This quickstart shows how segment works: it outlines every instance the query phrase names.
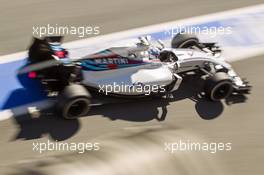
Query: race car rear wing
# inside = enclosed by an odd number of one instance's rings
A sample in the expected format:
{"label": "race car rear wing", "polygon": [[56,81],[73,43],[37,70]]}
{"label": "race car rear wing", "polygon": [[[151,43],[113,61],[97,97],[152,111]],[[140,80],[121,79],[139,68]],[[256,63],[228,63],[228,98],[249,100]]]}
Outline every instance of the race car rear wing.
{"label": "race car rear wing", "polygon": [[62,36],[47,36],[49,37],[41,38],[33,38],[33,41],[29,48],[28,55],[29,56],[28,59],[30,63],[35,63],[48,60],[54,55],[54,49],[52,48],[52,44],[55,43],[64,51],[66,50],[62,48],[61,45],[63,38]]}

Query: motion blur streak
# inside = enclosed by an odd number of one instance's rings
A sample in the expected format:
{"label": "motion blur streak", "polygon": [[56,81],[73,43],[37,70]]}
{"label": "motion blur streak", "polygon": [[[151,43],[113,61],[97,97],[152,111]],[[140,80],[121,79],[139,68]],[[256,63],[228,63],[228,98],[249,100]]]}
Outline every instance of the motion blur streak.
{"label": "motion blur streak", "polygon": [[162,175],[160,174],[173,175],[177,174],[186,175],[191,175],[195,172],[196,175],[202,175],[206,174],[221,175],[226,174],[218,161],[209,153],[195,151],[197,152],[180,151],[174,154],[164,151],[164,142],[174,142],[184,138],[187,138],[195,142],[205,142],[202,138],[192,133],[185,132],[181,130],[169,129],[160,129],[156,130],[146,129],[141,130],[134,132],[124,132],[126,133],[112,135],[111,139],[97,140],[97,141],[102,143],[102,148],[100,151],[92,152],[88,152],[78,155],[77,153],[54,157],[44,160],[33,160],[28,163],[20,164],[18,169],[14,174],[20,175],[32,173],[38,175],[97,175],[128,175],[141,174]]}

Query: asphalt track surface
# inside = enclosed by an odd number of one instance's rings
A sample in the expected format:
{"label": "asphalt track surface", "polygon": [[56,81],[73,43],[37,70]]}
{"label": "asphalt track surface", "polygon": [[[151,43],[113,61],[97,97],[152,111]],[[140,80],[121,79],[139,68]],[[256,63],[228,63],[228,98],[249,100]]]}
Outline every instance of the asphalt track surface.
{"label": "asphalt track surface", "polygon": [[[245,102],[228,105],[224,103],[210,103],[196,98],[192,100],[193,90],[188,88],[180,92],[176,100],[169,102],[165,100],[139,101],[121,104],[111,104],[94,108],[88,116],[72,121],[65,121],[46,114],[34,119],[28,119],[28,117],[15,118],[0,122],[1,133],[0,138],[0,174],[10,171],[10,166],[16,166],[22,163],[29,163],[33,160],[44,159],[56,155],[64,155],[69,154],[64,152],[47,152],[40,154],[32,151],[32,142],[44,142],[48,139],[69,142],[91,142],[95,140],[107,140],[112,135],[145,130],[152,130],[157,131],[168,128],[180,133],[185,137],[198,139],[202,138],[207,142],[232,142],[232,151],[210,154],[209,158],[217,160],[216,166],[226,174],[238,175],[263,174],[264,141],[263,114],[262,104],[264,104],[264,80],[262,76],[264,60],[262,55],[254,58],[238,61],[232,64],[242,77],[247,77],[253,86],[252,93]],[[53,1],[16,1],[12,3],[8,1],[1,1],[0,14],[0,22],[5,25],[0,28],[1,47],[0,53],[2,54],[25,50],[24,44],[28,42],[32,30],[31,26],[41,19],[41,23],[55,23],[59,21],[65,23],[71,22],[75,25],[86,24],[86,21],[93,24],[102,26],[103,33],[107,33],[162,22],[219,11],[260,3],[264,1],[194,1],[140,1],[126,2],[121,1],[108,2],[98,1],[90,3],[83,1],[77,3],[73,1],[61,1],[56,7],[52,6]],[[207,167],[201,159],[196,159],[196,166]],[[61,13],[51,13],[56,9],[61,9]],[[139,141],[134,143],[138,146],[142,143]],[[209,171],[202,174],[210,174]]]}

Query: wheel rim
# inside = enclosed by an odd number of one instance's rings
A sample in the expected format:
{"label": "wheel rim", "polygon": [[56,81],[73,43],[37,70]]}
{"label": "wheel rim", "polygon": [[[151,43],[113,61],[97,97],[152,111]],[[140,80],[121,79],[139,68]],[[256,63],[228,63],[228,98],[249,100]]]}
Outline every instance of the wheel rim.
{"label": "wheel rim", "polygon": [[63,112],[64,113],[63,116],[68,119],[73,119],[84,115],[88,113],[89,109],[89,100],[85,98],[81,98],[74,100],[69,103],[65,108]]}
{"label": "wheel rim", "polygon": [[229,96],[231,93],[233,89],[231,82],[227,81],[223,81],[225,82],[221,82],[214,87],[211,94],[211,99],[215,101],[217,101],[225,98]]}

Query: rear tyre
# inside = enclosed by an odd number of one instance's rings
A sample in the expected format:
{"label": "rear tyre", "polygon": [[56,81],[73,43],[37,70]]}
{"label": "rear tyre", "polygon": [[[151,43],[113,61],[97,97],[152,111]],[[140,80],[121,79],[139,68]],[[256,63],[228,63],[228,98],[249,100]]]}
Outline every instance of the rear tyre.
{"label": "rear tyre", "polygon": [[59,116],[65,119],[73,119],[86,115],[90,109],[91,97],[90,93],[87,91],[85,87],[80,85],[74,84],[75,85],[70,85],[65,87],[63,91],[59,94],[58,98],[57,111]]}
{"label": "rear tyre", "polygon": [[182,34],[178,33],[177,36],[176,34],[172,40],[171,45],[172,48],[189,48],[191,47],[199,44],[199,40],[195,35],[189,34]]}
{"label": "rear tyre", "polygon": [[204,88],[204,91],[207,98],[212,101],[219,101],[228,97],[233,92],[233,88],[232,83],[228,75],[224,72],[217,72],[215,75],[206,80]]}

